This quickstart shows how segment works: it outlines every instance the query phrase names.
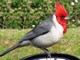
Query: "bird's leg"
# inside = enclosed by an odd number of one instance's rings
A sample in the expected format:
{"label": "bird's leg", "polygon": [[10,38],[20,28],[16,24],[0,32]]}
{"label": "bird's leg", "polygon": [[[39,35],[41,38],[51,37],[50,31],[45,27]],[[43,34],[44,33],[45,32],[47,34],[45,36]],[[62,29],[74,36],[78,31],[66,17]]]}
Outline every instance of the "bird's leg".
{"label": "bird's leg", "polygon": [[48,49],[44,48],[40,48],[49,56],[47,57],[51,58],[51,55]]}

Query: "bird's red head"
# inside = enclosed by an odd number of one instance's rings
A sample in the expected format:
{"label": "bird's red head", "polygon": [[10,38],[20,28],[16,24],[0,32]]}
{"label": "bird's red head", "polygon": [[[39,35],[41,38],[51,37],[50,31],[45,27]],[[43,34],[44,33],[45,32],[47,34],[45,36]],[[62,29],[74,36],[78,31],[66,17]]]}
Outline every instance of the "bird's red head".
{"label": "bird's red head", "polygon": [[68,16],[68,13],[64,7],[65,6],[63,6],[58,2],[56,2],[55,7],[56,5],[56,9],[55,13],[58,23],[61,24],[64,30],[63,33],[65,33],[67,29],[67,22],[65,18]]}
{"label": "bird's red head", "polygon": [[55,11],[56,16],[68,16],[68,14],[65,8],[64,9],[64,5],[63,7],[59,2],[56,2],[55,6],[56,4],[56,13]]}

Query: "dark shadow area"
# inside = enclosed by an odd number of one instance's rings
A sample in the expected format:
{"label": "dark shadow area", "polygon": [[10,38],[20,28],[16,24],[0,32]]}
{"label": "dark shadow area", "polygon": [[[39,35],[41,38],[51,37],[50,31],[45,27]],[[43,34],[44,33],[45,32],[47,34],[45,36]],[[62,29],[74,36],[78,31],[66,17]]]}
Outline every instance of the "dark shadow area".
{"label": "dark shadow area", "polygon": [[43,54],[38,54],[30,56],[26,56],[26,57],[19,59],[22,60],[80,60],[80,59],[74,56],[68,54],[58,53],[51,53],[51,58],[49,58],[48,59],[47,54],[41,53]]}

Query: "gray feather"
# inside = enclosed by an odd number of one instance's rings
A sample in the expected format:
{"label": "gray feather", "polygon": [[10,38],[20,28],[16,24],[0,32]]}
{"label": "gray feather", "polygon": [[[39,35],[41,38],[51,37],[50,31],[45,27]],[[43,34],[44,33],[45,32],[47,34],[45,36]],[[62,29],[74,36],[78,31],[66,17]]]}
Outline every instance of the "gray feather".
{"label": "gray feather", "polygon": [[37,26],[31,31],[26,34],[25,35],[19,42],[19,43],[24,41],[27,40],[32,40],[37,37],[46,33],[48,33],[53,24],[52,17],[53,15],[50,16],[50,17],[45,20],[40,24]]}
{"label": "gray feather", "polygon": [[30,45],[30,41],[33,40],[35,40],[33,39],[41,35],[48,33],[53,24],[52,19],[52,15],[47,19],[45,20],[40,24],[32,30],[24,35],[24,37],[15,45],[8,49],[4,52],[1,54],[0,55],[1,56],[2,56],[15,49],[21,47]]}

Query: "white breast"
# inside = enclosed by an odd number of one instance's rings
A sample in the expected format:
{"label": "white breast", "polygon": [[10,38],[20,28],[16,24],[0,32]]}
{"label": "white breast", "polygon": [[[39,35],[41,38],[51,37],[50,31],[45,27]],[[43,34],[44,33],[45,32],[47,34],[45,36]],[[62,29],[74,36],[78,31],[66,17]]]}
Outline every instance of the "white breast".
{"label": "white breast", "polygon": [[[59,23],[55,21],[54,23],[56,23],[54,27],[53,25],[52,27],[48,33],[40,36],[36,38],[33,40],[32,39],[32,44],[39,47],[48,47],[54,44],[60,40],[63,35],[63,28]],[[52,19],[55,19],[57,18],[53,15],[54,18]],[[53,21],[54,21],[55,20],[53,20]],[[57,25],[56,26],[56,24],[57,24]]]}

